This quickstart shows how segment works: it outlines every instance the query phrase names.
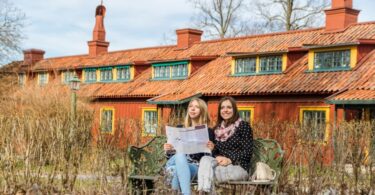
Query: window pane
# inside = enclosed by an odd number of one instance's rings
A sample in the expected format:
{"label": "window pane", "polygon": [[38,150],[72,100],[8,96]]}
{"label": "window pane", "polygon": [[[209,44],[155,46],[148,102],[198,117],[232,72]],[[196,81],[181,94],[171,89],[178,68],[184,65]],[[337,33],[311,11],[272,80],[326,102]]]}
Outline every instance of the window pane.
{"label": "window pane", "polygon": [[242,120],[246,121],[250,123],[251,123],[251,110],[239,110],[239,114]]}
{"label": "window pane", "polygon": [[144,111],[144,129],[146,134],[156,134],[157,126],[157,112],[155,111]]}
{"label": "window pane", "polygon": [[112,132],[112,128],[114,127],[112,127],[113,117],[113,111],[111,110],[104,110],[102,111],[101,130],[103,132]]}
{"label": "window pane", "polygon": [[264,57],[260,57],[260,71],[263,72],[281,72],[282,70],[282,57],[280,56],[268,56]]}
{"label": "window pane", "polygon": [[235,64],[235,72],[236,74],[241,73],[254,73],[256,70],[256,58],[242,58],[240,59],[236,59]]}
{"label": "window pane", "polygon": [[314,64],[314,69],[323,69],[342,68],[349,68],[350,66],[350,50],[344,50],[340,51],[336,51],[322,52],[317,52],[315,53]]}
{"label": "window pane", "polygon": [[308,131],[309,134],[306,135],[306,139],[308,139],[320,141],[324,140],[326,125],[326,112],[324,111],[303,111],[303,128]]}

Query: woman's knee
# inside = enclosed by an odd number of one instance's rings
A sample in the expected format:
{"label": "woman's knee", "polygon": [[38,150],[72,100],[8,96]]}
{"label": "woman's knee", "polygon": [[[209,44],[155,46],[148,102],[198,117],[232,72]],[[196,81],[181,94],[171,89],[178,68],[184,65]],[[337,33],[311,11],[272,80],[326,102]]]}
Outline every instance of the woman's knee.
{"label": "woman's knee", "polygon": [[214,161],[214,158],[210,156],[204,156],[200,159],[200,163],[211,163],[212,161],[213,159]]}
{"label": "woman's knee", "polygon": [[185,154],[181,154],[177,153],[179,154],[175,154],[175,158],[176,164],[179,163],[187,163],[188,162]]}

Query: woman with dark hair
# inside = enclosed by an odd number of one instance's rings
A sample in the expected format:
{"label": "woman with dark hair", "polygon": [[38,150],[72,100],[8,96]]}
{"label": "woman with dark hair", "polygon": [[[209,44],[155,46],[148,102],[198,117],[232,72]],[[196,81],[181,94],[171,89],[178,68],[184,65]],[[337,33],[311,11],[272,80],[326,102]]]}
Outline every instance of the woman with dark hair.
{"label": "woman with dark hair", "polygon": [[225,97],[220,100],[218,108],[218,116],[216,125],[214,131],[215,137],[214,142],[215,146],[213,152],[213,157],[207,156],[202,157],[198,171],[198,190],[208,192],[210,192],[213,186],[212,183],[214,179],[219,182],[242,180],[247,179],[250,167],[250,162],[253,149],[253,141],[252,130],[248,122],[242,120],[239,115],[236,101],[231,97]]}

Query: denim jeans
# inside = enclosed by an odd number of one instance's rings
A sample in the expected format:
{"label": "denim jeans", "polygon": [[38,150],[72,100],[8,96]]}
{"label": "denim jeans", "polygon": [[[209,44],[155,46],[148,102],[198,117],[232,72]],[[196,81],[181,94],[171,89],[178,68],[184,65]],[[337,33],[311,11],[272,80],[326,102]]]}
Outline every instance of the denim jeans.
{"label": "denim jeans", "polygon": [[191,186],[191,180],[196,176],[198,171],[198,167],[197,165],[193,163],[189,163],[187,159],[186,154],[179,154],[177,153],[174,155],[167,161],[166,166],[167,173],[171,174],[172,178],[171,183],[172,189],[176,190],[180,189],[183,195],[190,195],[191,193],[190,184]]}

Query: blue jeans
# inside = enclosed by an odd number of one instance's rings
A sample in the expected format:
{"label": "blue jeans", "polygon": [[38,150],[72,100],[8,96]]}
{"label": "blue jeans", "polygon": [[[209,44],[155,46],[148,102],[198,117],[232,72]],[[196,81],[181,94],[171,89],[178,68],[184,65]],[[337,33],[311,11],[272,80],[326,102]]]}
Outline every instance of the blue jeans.
{"label": "blue jeans", "polygon": [[167,161],[166,166],[167,173],[171,174],[172,178],[171,182],[172,188],[172,189],[176,190],[181,189],[182,194],[185,195],[190,195],[191,193],[190,184],[191,186],[191,180],[196,176],[198,171],[198,166],[196,165],[197,164],[189,163],[187,159],[186,154],[178,154],[178,153],[174,155]]}

